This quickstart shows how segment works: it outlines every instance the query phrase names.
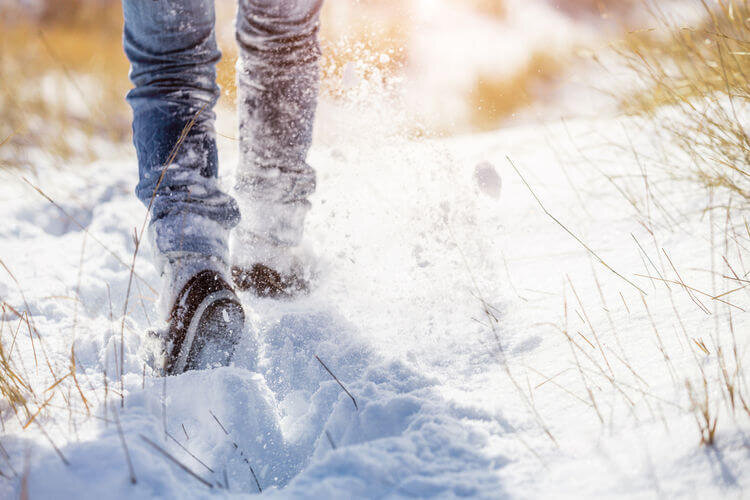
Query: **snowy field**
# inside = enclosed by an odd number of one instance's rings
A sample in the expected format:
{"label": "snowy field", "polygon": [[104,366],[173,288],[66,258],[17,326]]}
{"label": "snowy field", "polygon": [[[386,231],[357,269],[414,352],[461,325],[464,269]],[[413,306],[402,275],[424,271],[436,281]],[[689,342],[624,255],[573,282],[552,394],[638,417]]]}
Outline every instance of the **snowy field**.
{"label": "snowy field", "polygon": [[[146,241],[140,250],[127,309],[123,315],[134,246],[133,231],[144,223],[144,210],[132,193],[137,178],[131,148],[111,150],[110,159],[64,171],[41,167],[26,183],[13,173],[3,173],[0,202],[4,220],[0,230],[2,336],[12,367],[33,382],[28,394],[34,418],[2,409],[0,498],[42,498],[224,498],[262,493],[274,498],[580,498],[745,498],[750,462],[747,415],[738,400],[733,406],[720,389],[722,353],[734,384],[746,388],[747,380],[732,360],[744,359],[748,346],[744,260],[750,238],[741,210],[728,210],[724,194],[669,178],[652,166],[659,156],[674,154],[635,125],[615,118],[520,126],[482,135],[439,140],[413,140],[366,114],[353,113],[321,125],[310,161],[319,171],[319,185],[307,229],[308,244],[320,257],[321,277],[312,295],[287,304],[241,296],[251,320],[232,367],[161,378],[145,363],[145,331],[156,321],[155,302],[159,283]],[[718,415],[714,446],[701,446],[700,413],[704,400],[711,417]],[[222,181],[230,187],[236,143],[220,136]],[[350,397],[317,359],[342,382]],[[190,470],[184,471],[153,445]]]}
{"label": "snowy field", "polygon": [[[467,125],[471,104],[466,98],[478,75],[518,71],[538,52],[604,45],[608,39],[600,22],[563,13],[554,1],[506,0],[507,16],[493,20],[443,1],[419,1],[408,68],[394,96],[390,81],[342,79],[352,101],[321,102],[310,161],[319,176],[306,231],[307,244],[318,257],[319,278],[312,294],[289,303],[241,295],[249,320],[233,366],[163,378],[149,364],[148,329],[157,326],[160,283],[147,239],[132,260],[146,211],[133,194],[138,169],[131,145],[89,144],[103,160],[60,166],[44,151],[28,153],[35,171],[0,170],[0,329],[2,374],[12,371],[24,379],[28,413],[0,402],[0,498],[231,498],[261,493],[274,498],[747,498],[750,464],[750,392],[746,372],[750,300],[746,200],[683,178],[693,160],[639,121],[615,116],[613,103],[591,88],[593,83],[617,95],[630,85],[621,66],[607,73],[589,64],[569,71],[547,99],[514,113],[502,130],[447,138],[421,138],[422,119]],[[238,157],[233,110],[219,109],[218,128],[222,185],[230,189]],[[49,79],[67,107],[86,104]],[[70,133],[73,146],[87,145],[87,138]],[[81,79],[87,92],[95,92],[98,81]],[[738,107],[745,124],[749,109]]]}

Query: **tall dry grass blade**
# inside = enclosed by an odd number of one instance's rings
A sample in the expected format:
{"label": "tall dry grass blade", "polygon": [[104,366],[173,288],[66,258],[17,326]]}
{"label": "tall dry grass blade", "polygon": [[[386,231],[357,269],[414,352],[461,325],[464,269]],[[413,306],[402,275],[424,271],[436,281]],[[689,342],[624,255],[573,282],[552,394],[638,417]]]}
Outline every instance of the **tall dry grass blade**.
{"label": "tall dry grass blade", "polygon": [[506,156],[506,158],[523,182],[544,213],[563,229],[600,263],[607,269],[633,287],[641,293],[646,295],[648,294],[631,281],[615,270],[608,264],[593,250],[553,215],[548,211],[519,170],[510,158]]}
{"label": "tall dry grass blade", "polygon": [[55,395],[53,392],[47,399],[36,411],[23,426],[22,429],[26,429],[34,422],[37,417],[49,403]]}
{"label": "tall dry grass blade", "polygon": [[30,467],[30,463],[31,453],[30,448],[27,447],[24,456],[24,466],[21,478],[20,485],[20,489],[19,500],[29,500],[29,485]]}
{"label": "tall dry grass blade", "polygon": [[124,407],[124,336],[125,322],[127,317],[130,294],[134,273],[134,269],[140,244],[140,240],[138,235],[134,229],[133,237],[135,248],[130,268],[130,273],[124,302],[121,322],[120,341],[120,381],[121,403],[121,408]]}
{"label": "tall dry grass blade", "polygon": [[164,438],[166,442],[167,430],[167,377],[163,370],[162,379],[161,406],[161,411],[162,423],[164,434]]}
{"label": "tall dry grass blade", "polygon": [[136,484],[137,480],[132,462],[125,438],[121,425],[119,414],[118,410],[113,406],[112,411],[120,440],[125,456],[128,468],[129,473],[129,477],[131,484]]}
{"label": "tall dry grass blade", "polygon": [[214,485],[201,477],[177,459],[163,448],[142,434],[138,434],[143,440],[163,456],[176,465],[182,470],[209,488],[213,488]]}
{"label": "tall dry grass blade", "polygon": [[579,396],[563,385],[554,380],[556,377],[568,371],[573,368],[565,369],[552,376],[548,376],[532,366],[525,365],[526,368],[543,378],[543,381],[534,387],[535,391],[547,383],[551,383],[559,389],[568,394],[580,402],[592,408],[594,407],[590,402]]}
{"label": "tall dry grass blade", "polygon": [[[70,221],[74,223],[77,227],[88,234],[99,246],[113,257],[120,264],[126,268],[130,267],[125,261],[98,238],[94,235],[89,233],[87,228],[74,217],[71,215],[54,200],[25,177],[21,179],[25,182],[50,203]],[[134,276],[138,279],[155,294],[158,292],[143,278],[138,274],[134,272]]]}
{"label": "tall dry grass blade", "polygon": [[15,477],[19,476],[18,475],[17,471],[16,471],[11,462],[11,458],[4,446],[3,446],[1,442],[0,443],[0,453],[5,461],[8,467],[12,472],[14,476]]}
{"label": "tall dry grass blade", "polygon": [[[697,293],[711,299],[722,303],[730,307],[735,308],[745,313],[745,309],[738,305],[729,302],[723,299],[719,296],[714,297],[711,293],[705,292],[686,284],[684,281],[673,280],[665,279],[664,281],[677,285],[688,291],[688,293],[693,292]],[[657,277],[648,275],[640,274],[634,274],[637,276],[661,281],[662,279]],[[706,311],[707,310],[701,309],[705,314]]]}
{"label": "tall dry grass blade", "polygon": [[[38,369],[38,363],[36,360],[36,351],[35,351],[33,338],[35,332],[40,343],[40,348],[45,358],[46,363],[54,380],[57,378],[47,355],[43,347],[41,337],[36,330],[35,326],[33,323],[33,318],[30,313],[31,309],[29,305],[22,287],[16,277],[4,262],[0,258],[0,265],[9,275],[15,284],[23,300],[26,314],[25,313],[25,318],[32,347],[34,351],[35,360],[37,371]],[[19,317],[23,317],[20,313],[11,307],[10,309],[16,313]]]}
{"label": "tall dry grass blade", "polygon": [[34,421],[41,432],[47,440],[49,442],[60,459],[66,466],[70,466],[70,464],[59,448],[54,442],[48,434],[44,428],[39,422],[38,420],[34,420]]}
{"label": "tall dry grass blade", "polygon": [[[628,405],[632,416],[638,421],[639,420],[635,412],[635,404],[628,394],[621,387],[622,384],[615,379],[614,375],[608,374],[606,370],[584,349],[566,332],[564,332],[568,338],[570,343],[581,352],[586,359],[596,368],[596,374],[601,376],[610,383],[610,384],[617,392],[621,394],[623,398]],[[577,356],[575,358],[580,370],[584,370],[578,361]],[[568,276],[569,283],[573,289],[572,283]],[[590,392],[590,389],[587,382],[587,388]],[[593,393],[590,393],[590,397],[593,397]],[[592,349],[597,350],[593,346],[592,344]]]}
{"label": "tall dry grass blade", "polygon": [[167,431],[167,436],[175,443],[184,451],[205,468],[211,473],[213,474],[215,471],[204,462],[191,452],[174,437],[169,433]]}
{"label": "tall dry grass blade", "polygon": [[88,234],[84,232],[79,259],[77,278],[75,292],[76,299],[74,302],[74,309],[72,331],[72,342],[75,343],[76,337],[76,329],[78,317],[78,305],[81,299],[80,296],[80,287],[82,275],[84,258],[87,235]]}
{"label": "tall dry grass blade", "polygon": [[644,296],[642,297],[642,301],[654,333],[657,340],[658,346],[673,383],[677,384],[677,376],[671,358],[667,352],[661,336],[652,315]]}
{"label": "tall dry grass blade", "polygon": [[575,364],[582,382],[593,407],[600,423],[604,424],[604,419],[600,410],[597,402],[586,378],[579,359],[574,348],[575,342],[568,333],[568,309],[566,289],[565,283],[563,283],[563,300],[564,326],[561,331],[568,341],[571,352],[574,358]]}
{"label": "tall dry grass blade", "polygon": [[350,398],[354,405],[355,409],[359,410],[357,402],[355,398],[351,393],[338,378],[327,366],[319,357],[318,355],[314,355],[315,358],[328,373],[338,384]]}
{"label": "tall dry grass blade", "polygon": [[88,402],[84,395],[77,378],[76,373],[76,360],[75,356],[74,345],[71,345],[70,366],[70,373],[74,382],[74,384],[78,391],[81,399],[86,409],[88,415],[90,415],[90,410]]}
{"label": "tall dry grass blade", "polygon": [[327,430],[325,430],[325,435],[332,449],[336,451],[337,447],[329,431]]}
{"label": "tall dry grass blade", "polygon": [[605,353],[598,335],[576,290],[568,276],[568,280],[577,302],[585,318],[587,324],[596,342],[599,351],[609,371],[611,376],[614,377],[614,373]]}
{"label": "tall dry grass blade", "polygon": [[0,142],[0,147],[1,147],[10,141],[10,139],[12,139],[16,132],[14,131],[13,131],[6,137],[1,141]]}
{"label": "tall dry grass blade", "polygon": [[640,250],[640,251],[646,258],[656,272],[662,280],[662,281],[668,289],[669,287],[667,282],[663,280],[663,277],[659,269],[655,264],[633,233],[631,233],[631,236]]}
{"label": "tall dry grass blade", "polygon": [[248,458],[243,451],[239,446],[231,437],[229,432],[223,425],[217,416],[209,409],[209,412],[213,418],[227,436],[230,437],[230,441],[234,448],[239,454],[248,467],[255,482],[258,489],[259,493],[262,493],[262,489],[256,474]]}

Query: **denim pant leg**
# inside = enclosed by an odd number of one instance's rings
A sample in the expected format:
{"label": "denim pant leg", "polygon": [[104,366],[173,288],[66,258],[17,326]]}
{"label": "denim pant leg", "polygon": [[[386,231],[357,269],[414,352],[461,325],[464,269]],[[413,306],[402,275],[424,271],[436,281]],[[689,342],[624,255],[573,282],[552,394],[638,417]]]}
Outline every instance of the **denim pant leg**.
{"label": "denim pant leg", "polygon": [[255,241],[277,246],[294,246],[300,242],[305,216],[310,206],[308,198],[315,188],[315,172],[305,161],[312,139],[312,129],[317,99],[319,74],[318,61],[320,53],[317,37],[322,0],[239,0],[236,35],[240,50],[238,77],[240,137],[240,162],[238,166],[235,189],[243,219],[235,232],[233,245],[235,262],[244,260],[240,253]]}
{"label": "denim pant leg", "polygon": [[215,18],[213,0],[123,0],[124,20],[124,49],[131,63],[130,77],[134,85],[127,98],[132,108],[134,141],[138,158],[140,180],[136,189],[137,196],[151,211],[151,231],[157,253],[170,260],[187,255],[199,255],[227,260],[227,242],[229,230],[239,222],[239,210],[235,201],[220,190],[217,181],[217,151],[214,127],[215,115],[212,109],[219,96],[215,66],[220,57],[214,35]]}

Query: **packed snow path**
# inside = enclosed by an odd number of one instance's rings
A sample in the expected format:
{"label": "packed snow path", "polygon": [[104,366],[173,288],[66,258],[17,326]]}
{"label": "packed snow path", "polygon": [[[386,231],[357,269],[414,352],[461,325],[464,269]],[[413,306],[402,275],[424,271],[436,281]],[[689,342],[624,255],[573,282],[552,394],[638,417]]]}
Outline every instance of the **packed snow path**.
{"label": "packed snow path", "polygon": [[[7,499],[27,490],[30,498],[201,498],[262,493],[282,498],[517,497],[712,495],[742,496],[750,458],[743,425],[723,415],[715,448],[702,448],[681,377],[666,370],[638,286],[649,293],[649,310],[678,371],[692,361],[690,348],[673,330],[672,306],[692,331],[709,331],[717,320],[692,307],[690,297],[676,288],[668,294],[649,280],[634,240],[647,240],[644,226],[604,176],[637,172],[634,160],[613,147],[585,155],[580,146],[607,142],[590,130],[620,130],[616,122],[530,127],[447,141],[412,141],[398,134],[335,135],[318,142],[311,159],[320,176],[306,235],[321,261],[321,280],[311,296],[287,304],[242,296],[249,315],[247,334],[231,367],[161,378],[144,365],[144,331],[155,322],[158,279],[145,241],[137,258],[127,314],[122,318],[134,247],[133,230],[142,224],[144,211],[132,193],[137,170],[131,153],[112,150],[112,159],[72,169],[42,168],[28,179],[55,202],[56,207],[13,173],[4,173],[0,257],[11,273],[0,276],[0,298],[17,312],[28,308],[51,364],[45,363],[40,343],[18,333],[12,358],[33,383],[36,409],[52,396],[31,425],[3,407],[3,427],[0,496]],[[687,280],[702,285],[710,251],[697,188],[660,185],[670,203],[681,203],[675,227],[658,235]],[[601,375],[578,371],[562,329],[565,323],[595,350],[588,326],[597,324],[607,364],[620,386]],[[510,157],[547,207],[630,282],[615,276],[543,212],[506,157]],[[234,143],[223,139],[223,185],[231,185]],[[6,306],[2,334],[5,344],[24,322]],[[133,485],[116,421],[120,422],[135,478]],[[161,447],[196,475],[186,472],[150,444]],[[747,323],[739,311],[733,318],[737,332]],[[321,361],[341,380],[351,398],[323,367]],[[55,384],[71,370],[73,345],[76,373]],[[736,295],[732,302],[746,306],[748,295]],[[120,355],[124,360],[122,387],[118,374]],[[575,156],[578,167],[566,168]]]}

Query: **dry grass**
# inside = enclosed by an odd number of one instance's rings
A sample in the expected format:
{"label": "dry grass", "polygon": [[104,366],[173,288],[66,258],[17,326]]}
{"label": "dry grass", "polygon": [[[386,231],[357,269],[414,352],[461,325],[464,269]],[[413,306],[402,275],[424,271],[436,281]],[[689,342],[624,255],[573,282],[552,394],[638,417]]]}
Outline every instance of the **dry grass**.
{"label": "dry grass", "polygon": [[13,345],[21,326],[20,322],[15,331],[10,327],[6,333],[6,315],[7,309],[5,305],[2,306],[2,319],[0,319],[0,399],[8,404],[14,412],[19,408],[25,407],[26,403],[25,395],[29,388],[29,384],[14,366],[11,362],[9,357],[11,345]]}
{"label": "dry grass", "polygon": [[[96,158],[95,148],[89,147],[92,139],[127,140],[130,134],[129,112],[123,97],[130,87],[127,77],[128,64],[121,48],[121,6],[110,0],[62,0],[42,2],[42,10],[25,24],[19,24],[16,17],[8,15],[4,24],[0,16],[0,29],[5,30],[0,45],[0,80],[0,142],[8,138],[8,146],[0,154],[0,165],[26,167],[43,158],[62,164],[77,159],[88,160]],[[321,93],[330,98],[342,100],[361,87],[391,93],[409,63],[409,49],[414,30],[412,18],[418,2],[397,0],[365,0],[358,2],[324,2],[321,23]],[[510,75],[490,74],[477,75],[475,86],[464,96],[470,108],[468,125],[456,125],[454,117],[431,125],[427,133],[451,134],[468,130],[486,130],[498,127],[502,120],[535,101],[539,89],[550,82],[562,69],[553,55],[539,52],[524,67]],[[236,62],[238,54],[232,27],[236,6],[230,2],[218,2],[217,7],[217,29],[219,45],[223,56],[217,67],[217,79],[222,91],[222,104],[236,105]],[[484,17],[501,20],[507,15],[503,0],[451,0],[457,5],[467,6]],[[571,8],[589,10],[612,4],[600,1],[570,2]]]}
{"label": "dry grass", "polygon": [[501,121],[533,103],[544,86],[552,83],[562,70],[563,64],[561,60],[553,55],[545,52],[538,52],[533,55],[525,66],[511,76],[504,76],[482,75],[478,76],[468,98],[471,104],[471,113],[470,122],[475,130],[491,130],[497,128]]}
{"label": "dry grass", "polygon": [[33,423],[44,433],[44,428],[40,420],[54,405],[50,403],[55,397],[62,394],[69,412],[79,411],[70,396],[74,388],[77,392],[84,407],[88,409],[83,391],[77,381],[73,350],[71,349],[71,363],[66,374],[60,376],[53,359],[50,355],[43,339],[37,329],[34,318],[20,283],[4,262],[0,259],[0,272],[8,276],[17,288],[20,296],[22,306],[14,306],[7,302],[0,303],[0,403],[0,421],[4,430],[7,422],[13,415],[21,428],[26,429]]}
{"label": "dry grass", "polygon": [[[661,421],[667,430],[683,416],[695,420],[695,443],[711,447],[721,442],[722,431],[730,432],[750,422],[750,390],[743,362],[742,339],[735,331],[733,316],[747,310],[747,244],[750,239],[746,210],[750,195],[750,143],[747,136],[750,63],[750,2],[746,0],[723,0],[704,6],[706,20],[694,27],[677,26],[656,8],[657,30],[633,32],[618,49],[643,84],[639,90],[622,97],[623,109],[635,117],[637,128],[622,146],[622,153],[633,159],[631,170],[606,178],[634,211],[634,222],[642,227],[643,244],[632,234],[644,270],[627,273],[650,281],[649,291],[619,302],[613,289],[603,291],[594,270],[594,280],[602,302],[589,304],[581,301],[571,280],[565,286],[577,300],[570,306],[565,298],[563,333],[572,353],[568,364],[579,372],[580,382],[565,389],[592,408],[601,423],[608,413],[612,430],[617,408],[623,408],[636,421]],[[672,236],[687,229],[681,224],[704,217],[706,230],[693,235],[695,248],[706,248],[702,267],[687,269],[698,264],[694,255],[687,264],[678,261],[667,248]],[[676,180],[691,180],[706,188],[705,207],[685,205],[679,192],[673,200],[662,191],[667,182],[673,192]],[[616,333],[619,329],[649,329],[652,348],[634,347]],[[602,408],[603,386],[610,386],[609,408]],[[632,138],[655,147],[643,150],[633,144]],[[694,282],[701,274],[712,277],[700,286]],[[695,317],[711,319],[702,323]]]}
{"label": "dry grass", "polygon": [[507,8],[503,0],[453,0],[460,4],[467,4],[475,11],[485,16],[497,19],[504,19],[507,13]]}
{"label": "dry grass", "polygon": [[58,163],[64,163],[75,158],[92,158],[96,155],[88,143],[93,139],[121,141],[129,136],[129,115],[123,97],[129,85],[127,79],[128,66],[121,47],[121,14],[119,5],[72,2],[69,8],[57,8],[41,14],[39,18],[22,18],[0,24],[3,35],[0,41],[0,136],[8,141],[0,152],[0,166],[27,167],[40,157],[47,157]]}
{"label": "dry grass", "polygon": [[[563,292],[564,323],[559,328],[570,347],[571,357],[567,363],[578,371],[581,383],[561,389],[588,405],[603,426],[608,425],[611,430],[627,416],[637,421],[661,420],[667,430],[678,416],[688,416],[695,420],[697,432],[696,443],[713,447],[721,424],[727,426],[748,423],[750,390],[747,385],[742,356],[733,324],[733,311],[744,311],[739,292],[747,287],[747,281],[738,277],[748,275],[744,265],[747,257],[744,245],[748,237],[736,231],[744,226],[744,215],[739,212],[728,216],[722,241],[719,234],[712,236],[712,253],[722,255],[725,265],[719,270],[705,269],[715,276],[712,289],[702,290],[686,283],[668,253],[662,249],[664,259],[648,251],[636,240],[638,252],[642,254],[647,273],[639,276],[651,279],[654,289],[638,294],[642,306],[627,303],[621,292],[617,291],[622,302],[606,299],[617,287],[612,284],[609,291],[603,289],[596,271],[592,266],[593,281],[601,299],[599,303],[587,304],[581,298],[572,280],[568,277]],[[650,328],[652,347],[643,349],[645,344],[636,345],[621,337],[617,330],[633,331]],[[708,340],[694,340],[707,331],[700,321],[685,320],[696,309],[714,318],[715,327]],[[661,248],[657,226],[649,225],[647,229],[655,249]],[[571,304],[565,297],[569,290],[576,300]],[[609,396],[602,391],[602,384],[611,387]],[[712,218],[707,223],[710,232],[716,221]],[[626,413],[616,416],[615,408],[625,409]],[[651,313],[658,308],[662,312],[657,318]],[[665,304],[671,304],[672,316],[668,311]]]}
{"label": "dry grass", "polygon": [[641,3],[641,0],[557,0],[554,5],[573,16],[598,15],[603,18],[620,17]]}
{"label": "dry grass", "polygon": [[[704,4],[705,20],[696,27],[676,26],[656,9],[659,29],[632,33],[619,50],[643,84],[639,90],[622,97],[623,109],[636,117],[637,130],[631,135],[655,147],[650,153],[634,145],[629,135],[621,151],[633,159],[633,170],[606,178],[634,211],[634,221],[645,230],[643,244],[632,234],[644,270],[631,273],[652,283],[648,295],[640,294],[641,305],[608,300],[600,289],[601,304],[585,304],[578,300],[574,308],[581,321],[577,331],[566,323],[562,329],[574,355],[570,363],[579,366],[582,382],[575,392],[581,393],[598,384],[610,384],[620,403],[636,419],[660,419],[668,430],[675,415],[692,417],[696,425],[696,442],[710,447],[719,442],[722,429],[748,423],[750,390],[746,382],[741,343],[734,330],[733,315],[747,310],[747,243],[750,238],[745,211],[750,194],[750,145],[746,132],[750,66],[746,55],[750,48],[750,2],[741,0]],[[711,246],[703,256],[704,268],[691,269],[690,280],[695,280],[699,271],[712,278],[701,287],[687,280],[686,264],[673,259],[666,247],[672,235],[686,229],[680,224],[704,216],[708,234],[695,234],[695,248],[703,248],[707,240]],[[666,199],[661,182],[670,183],[673,192],[676,180],[694,180],[707,191],[705,208],[680,205],[682,198]],[[612,320],[612,315],[638,322],[640,328],[650,328],[654,348],[632,350],[615,336],[621,325]],[[607,323],[585,313],[597,306],[606,313]],[[712,320],[713,328],[694,320],[696,314]],[[612,346],[596,339],[614,336]],[[672,394],[657,391],[658,386],[671,388]],[[590,342],[579,340],[588,329]],[[651,377],[645,380],[638,374],[649,373]],[[564,317],[570,315],[566,303]],[[697,265],[693,256],[689,264]]]}
{"label": "dry grass", "polygon": [[221,99],[223,103],[235,106],[237,102],[236,64],[238,57],[238,52],[234,42],[229,43],[220,41],[220,49],[222,53],[222,57],[218,63],[216,68],[217,72],[217,83],[221,90]]}
{"label": "dry grass", "polygon": [[746,130],[748,123],[746,119],[750,96],[750,4],[747,0],[719,0],[713,8],[703,3],[707,20],[697,27],[676,26],[663,14],[656,13],[657,30],[633,33],[619,50],[628,64],[639,76],[643,84],[639,90],[624,97],[621,105],[627,113],[643,116],[666,139],[678,143],[691,160],[690,165],[667,165],[679,177],[696,180],[708,186],[726,188],[750,202],[750,138]]}
{"label": "dry grass", "polygon": [[392,0],[378,2],[370,0],[356,4],[345,2],[327,2],[323,7],[320,36],[322,52],[321,69],[321,89],[324,94],[336,98],[344,97],[350,83],[346,81],[352,71],[359,81],[387,86],[387,81],[395,75],[407,62],[407,52],[411,30],[409,23],[409,5],[403,2]]}

